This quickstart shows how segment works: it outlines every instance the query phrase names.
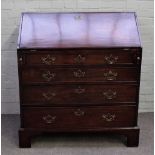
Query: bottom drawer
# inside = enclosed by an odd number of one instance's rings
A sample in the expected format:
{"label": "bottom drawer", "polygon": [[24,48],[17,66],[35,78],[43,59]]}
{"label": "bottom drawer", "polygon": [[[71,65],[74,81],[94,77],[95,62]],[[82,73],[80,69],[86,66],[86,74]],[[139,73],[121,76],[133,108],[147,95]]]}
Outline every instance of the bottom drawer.
{"label": "bottom drawer", "polygon": [[24,107],[22,110],[24,125],[25,128],[35,128],[57,130],[69,129],[73,130],[76,129],[84,129],[108,127],[124,127],[135,126],[136,124],[136,106],[92,106],[90,107],[55,107],[51,108],[47,107]]}

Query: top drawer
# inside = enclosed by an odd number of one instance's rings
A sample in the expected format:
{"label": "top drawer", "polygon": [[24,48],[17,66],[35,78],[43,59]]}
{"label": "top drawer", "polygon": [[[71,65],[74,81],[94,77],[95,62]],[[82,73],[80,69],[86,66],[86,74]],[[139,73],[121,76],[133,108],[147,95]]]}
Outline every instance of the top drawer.
{"label": "top drawer", "polygon": [[24,64],[29,65],[114,65],[112,64],[121,65],[125,65],[123,64],[130,65],[135,65],[140,64],[141,56],[139,51],[138,53],[138,49],[127,49],[107,50],[102,49],[98,50],[62,50],[58,51],[54,50],[48,51],[30,51],[25,54],[24,60]]}

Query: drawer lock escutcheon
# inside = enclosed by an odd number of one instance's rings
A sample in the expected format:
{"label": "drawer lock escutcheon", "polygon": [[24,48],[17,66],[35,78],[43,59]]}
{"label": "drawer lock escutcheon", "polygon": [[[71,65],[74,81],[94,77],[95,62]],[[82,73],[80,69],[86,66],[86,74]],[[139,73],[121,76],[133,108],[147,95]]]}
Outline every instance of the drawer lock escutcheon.
{"label": "drawer lock escutcheon", "polygon": [[111,99],[116,98],[117,92],[110,89],[106,91],[105,91],[102,93],[104,97],[108,100],[113,100]]}
{"label": "drawer lock escutcheon", "polygon": [[105,120],[107,122],[111,122],[115,120],[116,116],[117,115],[113,114],[107,113],[108,114],[103,114],[102,116],[103,120]]}
{"label": "drawer lock escutcheon", "polygon": [[111,64],[115,64],[118,60],[118,56],[113,56],[111,53],[109,56],[105,56],[104,58],[106,62],[106,63]]}
{"label": "drawer lock escutcheon", "polygon": [[46,124],[50,124],[55,122],[56,118],[56,116],[46,115],[47,116],[43,116],[42,118]]}
{"label": "drawer lock escutcheon", "polygon": [[85,72],[79,69],[80,70],[78,70],[73,73],[74,75],[74,77],[79,78],[85,77]]}
{"label": "drawer lock escutcheon", "polygon": [[80,87],[79,85],[79,87],[75,89],[75,93],[78,94],[80,94],[85,93],[85,89]]}
{"label": "drawer lock escutcheon", "polygon": [[112,72],[110,69],[109,71],[104,73],[104,76],[106,80],[111,81],[116,80],[116,79],[118,75],[118,73],[116,72]]}
{"label": "drawer lock escutcheon", "polygon": [[51,73],[50,71],[46,71],[46,72],[42,74],[43,79],[49,82],[50,81],[54,79],[56,75],[56,73]]}
{"label": "drawer lock escutcheon", "polygon": [[85,57],[80,55],[80,54],[74,59],[75,63],[78,63],[79,64],[84,62],[85,61]]}
{"label": "drawer lock escutcheon", "polygon": [[80,110],[82,109],[76,109],[78,110],[74,111],[74,115],[80,117],[78,116],[83,116],[85,114],[84,111]]}
{"label": "drawer lock escutcheon", "polygon": [[45,57],[41,57],[42,63],[48,65],[54,64],[56,59],[56,57],[48,55]]}
{"label": "drawer lock escutcheon", "polygon": [[56,93],[50,92],[47,93],[42,93],[42,96],[46,99],[44,100],[49,100],[47,101],[54,99],[52,98],[56,96]]}

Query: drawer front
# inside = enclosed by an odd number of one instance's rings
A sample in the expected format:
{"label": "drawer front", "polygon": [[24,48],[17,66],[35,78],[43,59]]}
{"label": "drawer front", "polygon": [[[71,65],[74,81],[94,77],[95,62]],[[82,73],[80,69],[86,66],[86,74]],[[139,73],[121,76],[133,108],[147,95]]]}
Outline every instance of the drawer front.
{"label": "drawer front", "polygon": [[26,62],[25,60],[26,65],[73,65],[77,64],[77,65],[81,64],[88,65],[98,65],[111,64],[109,65],[116,64],[126,64],[131,65],[138,64],[140,60],[139,61],[140,56],[139,54],[135,54],[136,52],[120,50],[121,51],[110,50],[112,51],[105,50],[101,51],[101,50],[92,51],[80,50],[79,52],[77,51],[73,51],[49,52],[51,51],[39,54],[37,53],[33,54],[31,53],[26,55],[25,58]]}
{"label": "drawer front", "polygon": [[104,104],[108,105],[120,103],[127,104],[135,104],[137,99],[138,90],[136,86],[134,85],[55,85],[51,86],[25,86],[23,89],[23,104],[32,105],[38,105],[36,104],[42,105],[46,105],[50,106],[64,104]]}
{"label": "drawer front", "polygon": [[138,69],[136,68],[112,68],[108,67],[110,68],[41,68],[43,69],[37,68],[26,68],[22,70],[22,77],[23,83],[43,83],[62,82],[113,82],[124,81],[134,82],[138,81],[138,74],[139,76]]}
{"label": "drawer front", "polygon": [[78,107],[74,107],[62,108],[64,107],[58,108],[59,107],[51,108],[47,107],[45,108],[41,108],[29,107],[22,109],[23,113],[23,115],[24,127],[29,128],[49,129],[53,130],[58,129],[58,130],[69,129],[73,129],[71,130],[78,129],[101,128],[104,127],[124,127],[135,126],[136,111],[136,107],[134,106],[103,106],[105,107],[100,106],[98,107],[84,107],[86,108]]}

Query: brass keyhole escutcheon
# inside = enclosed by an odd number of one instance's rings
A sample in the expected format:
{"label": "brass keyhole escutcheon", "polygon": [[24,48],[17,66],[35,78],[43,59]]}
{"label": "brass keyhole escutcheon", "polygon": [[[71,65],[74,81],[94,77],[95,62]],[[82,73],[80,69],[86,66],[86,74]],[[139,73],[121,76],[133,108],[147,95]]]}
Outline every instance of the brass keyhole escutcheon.
{"label": "brass keyhole escutcheon", "polygon": [[78,110],[74,111],[74,115],[80,117],[78,116],[83,116],[85,114],[84,111],[80,110],[82,109],[76,109]]}
{"label": "brass keyhole escutcheon", "polygon": [[43,79],[49,82],[55,78],[56,74],[57,73],[52,73],[49,71],[45,71],[42,75]]}

